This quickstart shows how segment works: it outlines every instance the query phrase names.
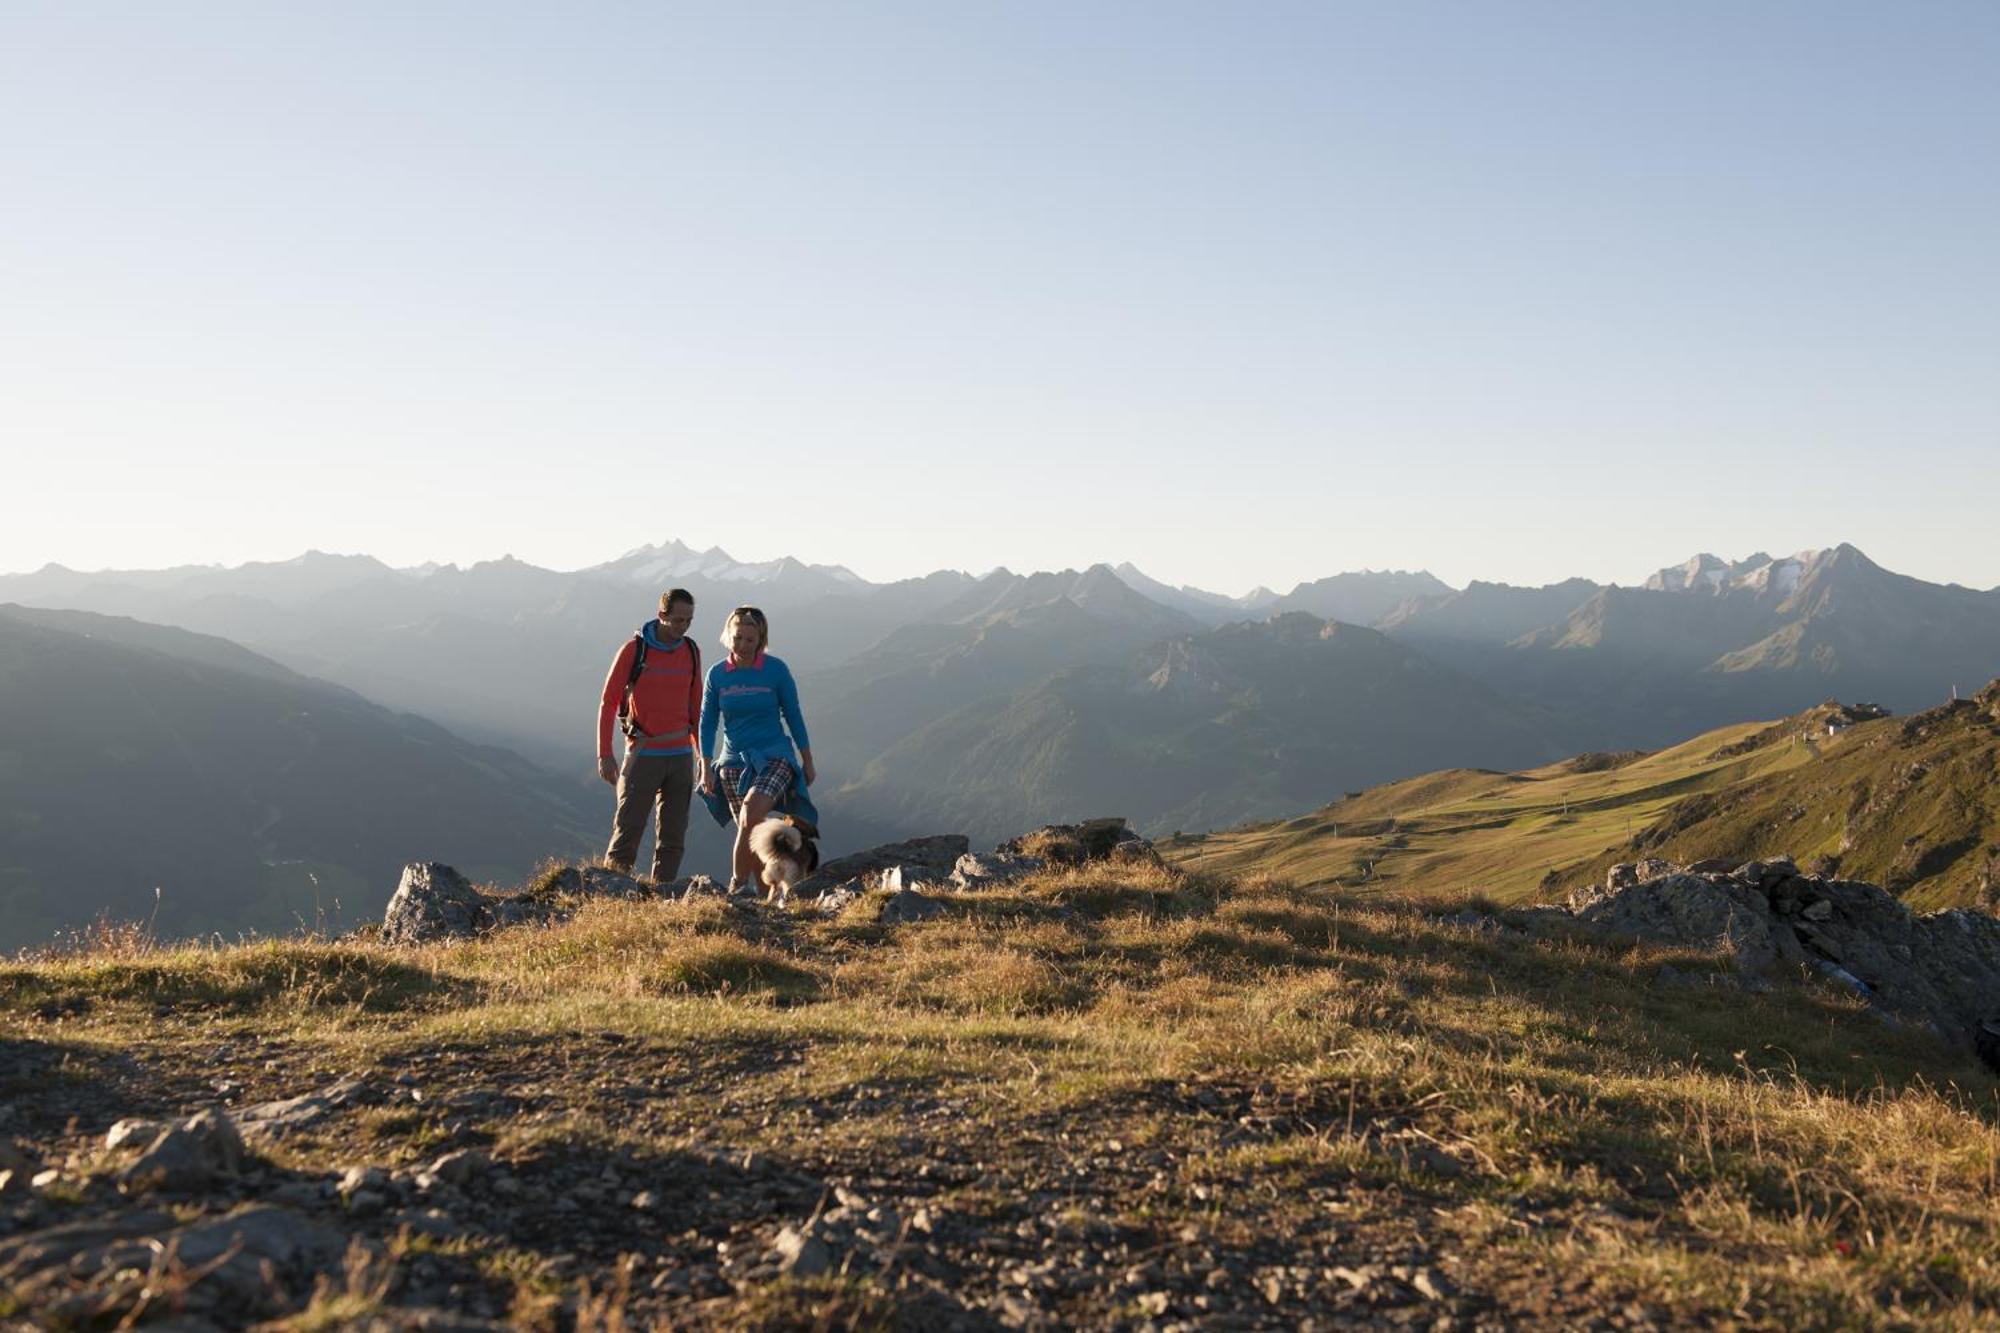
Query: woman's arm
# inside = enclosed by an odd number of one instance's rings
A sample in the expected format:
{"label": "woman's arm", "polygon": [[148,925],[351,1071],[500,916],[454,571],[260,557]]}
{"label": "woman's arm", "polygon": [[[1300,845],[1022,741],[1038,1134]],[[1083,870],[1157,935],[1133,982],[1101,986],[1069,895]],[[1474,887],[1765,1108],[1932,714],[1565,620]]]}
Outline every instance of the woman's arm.
{"label": "woman's arm", "polygon": [[704,681],[697,732],[698,742],[696,753],[697,777],[705,791],[712,790],[712,758],[720,717],[720,706],[715,673],[721,667],[719,663],[710,667]]}
{"label": "woman's arm", "polygon": [[779,706],[793,741],[799,749],[803,776],[808,786],[816,780],[816,772],[811,752],[811,742],[803,721],[796,684],[786,665],[774,683]]}

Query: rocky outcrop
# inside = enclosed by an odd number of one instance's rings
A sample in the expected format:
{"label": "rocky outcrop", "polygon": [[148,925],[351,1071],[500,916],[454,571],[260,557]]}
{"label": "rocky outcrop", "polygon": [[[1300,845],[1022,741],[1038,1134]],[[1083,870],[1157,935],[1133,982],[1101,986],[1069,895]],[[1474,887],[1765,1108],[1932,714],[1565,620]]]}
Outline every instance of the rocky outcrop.
{"label": "rocky outcrop", "polygon": [[793,893],[807,898],[880,886],[888,873],[897,871],[897,888],[920,882],[943,882],[969,848],[969,839],[963,834],[943,834],[886,844],[823,863],[816,871],[793,886]]}
{"label": "rocky outcrop", "polygon": [[491,900],[451,867],[439,862],[407,864],[385,912],[381,938],[390,945],[416,944],[477,934],[493,924]]}
{"label": "rocky outcrop", "polygon": [[1039,856],[1005,855],[996,852],[983,855],[968,853],[959,858],[947,880],[949,886],[961,891],[994,887],[1009,883],[1046,868],[1049,863]]}
{"label": "rocky outcrop", "polygon": [[703,874],[655,885],[600,866],[564,866],[520,892],[505,894],[482,892],[449,865],[432,862],[408,864],[385,912],[380,938],[390,945],[408,945],[469,937],[500,927],[519,924],[548,924],[569,918],[580,901],[594,897],[626,899],[678,898],[717,892],[715,882]]}
{"label": "rocky outcrop", "polygon": [[1998,1069],[2000,1050],[2000,918],[1962,908],[1918,916],[1877,885],[1803,874],[1787,859],[1748,862],[1725,872],[1652,863],[1613,866],[1603,887],[1573,893],[1567,909],[1578,922],[1665,943],[1728,951],[1743,971],[1758,972],[1780,965],[1804,965],[1861,996],[1888,1015],[1931,1028],[1952,1041],[1977,1049]]}
{"label": "rocky outcrop", "polygon": [[1157,861],[1151,842],[1133,831],[1122,817],[1089,819],[1078,824],[1049,825],[999,844],[994,853],[1000,857],[1034,856],[1057,865],[1072,866],[1103,860],[1117,860],[1134,862]]}

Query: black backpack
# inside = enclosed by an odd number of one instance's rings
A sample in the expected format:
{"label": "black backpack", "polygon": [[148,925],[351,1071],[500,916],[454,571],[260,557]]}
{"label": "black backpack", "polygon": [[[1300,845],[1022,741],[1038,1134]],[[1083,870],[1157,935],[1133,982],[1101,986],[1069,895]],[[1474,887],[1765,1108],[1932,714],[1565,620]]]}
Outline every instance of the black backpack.
{"label": "black backpack", "polygon": [[[630,716],[632,690],[644,669],[650,646],[643,626],[633,635],[636,647],[617,713],[623,733],[630,739],[639,735]],[[701,675],[701,661],[699,648],[692,635],[684,635],[683,640],[690,653],[694,678],[699,681]]]}

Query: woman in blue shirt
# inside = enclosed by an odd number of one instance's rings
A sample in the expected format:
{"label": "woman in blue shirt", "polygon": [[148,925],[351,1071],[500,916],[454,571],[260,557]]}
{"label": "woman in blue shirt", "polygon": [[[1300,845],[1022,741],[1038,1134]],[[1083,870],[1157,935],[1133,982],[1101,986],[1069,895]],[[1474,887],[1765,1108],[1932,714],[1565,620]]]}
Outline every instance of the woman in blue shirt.
{"label": "woman in blue shirt", "polygon": [[816,775],[808,734],[800,710],[796,685],[785,662],[768,653],[769,624],[763,611],[744,605],[730,613],[721,639],[730,653],[706,672],[699,722],[699,751],[702,761],[702,791],[713,796],[719,784],[736,822],[730,891],[756,884],[761,866],[749,843],[749,832],[800,786],[810,786]]}

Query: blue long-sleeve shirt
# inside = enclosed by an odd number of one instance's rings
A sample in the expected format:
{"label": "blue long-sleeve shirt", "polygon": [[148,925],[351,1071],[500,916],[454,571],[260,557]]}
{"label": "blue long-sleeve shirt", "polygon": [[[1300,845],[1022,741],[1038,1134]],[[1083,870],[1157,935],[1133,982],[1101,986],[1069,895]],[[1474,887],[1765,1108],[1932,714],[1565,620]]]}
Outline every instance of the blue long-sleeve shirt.
{"label": "blue long-sleeve shirt", "polygon": [[[809,750],[811,743],[802,718],[796,685],[784,661],[762,653],[750,666],[737,666],[726,659],[714,663],[706,673],[699,724],[700,751],[717,765],[743,765],[757,772],[772,758],[786,759],[803,778],[803,768],[793,744]],[[719,732],[721,751],[715,748]]]}

